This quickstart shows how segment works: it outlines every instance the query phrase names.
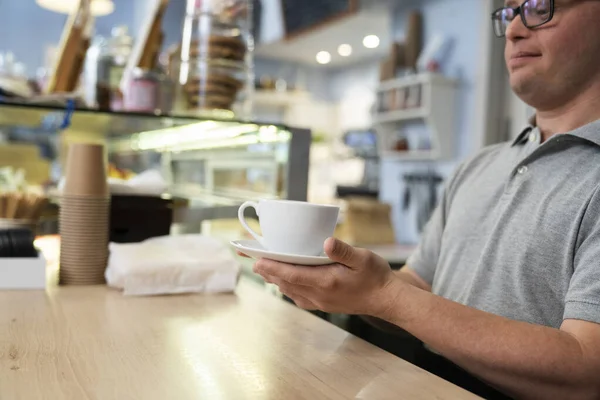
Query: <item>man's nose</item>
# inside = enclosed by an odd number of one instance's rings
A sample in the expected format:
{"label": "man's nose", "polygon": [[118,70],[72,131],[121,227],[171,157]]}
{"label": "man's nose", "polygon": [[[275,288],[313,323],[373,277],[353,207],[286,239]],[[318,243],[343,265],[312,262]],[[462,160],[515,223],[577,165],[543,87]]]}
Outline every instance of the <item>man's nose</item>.
{"label": "man's nose", "polygon": [[506,31],[506,38],[511,41],[516,41],[528,37],[530,34],[530,30],[524,25],[521,16],[516,16],[509,24]]}

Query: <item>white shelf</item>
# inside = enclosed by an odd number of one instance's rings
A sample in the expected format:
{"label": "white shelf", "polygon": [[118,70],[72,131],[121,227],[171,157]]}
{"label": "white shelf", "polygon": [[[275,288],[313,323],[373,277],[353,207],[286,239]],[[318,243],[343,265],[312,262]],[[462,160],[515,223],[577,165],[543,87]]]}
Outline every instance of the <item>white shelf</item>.
{"label": "white shelf", "polygon": [[438,86],[442,85],[451,86],[455,86],[457,81],[436,73],[423,73],[421,74],[409,75],[407,76],[387,81],[381,82],[377,89],[378,92],[396,89],[421,84],[430,84]]}
{"label": "white shelf", "polygon": [[409,109],[390,111],[376,114],[373,120],[374,124],[381,124],[389,122],[407,121],[412,120],[419,119],[423,119],[427,117],[428,113],[425,109],[420,107],[420,108]]}
{"label": "white shelf", "polygon": [[[420,86],[420,100],[418,108],[396,110],[376,113],[372,116],[379,139],[379,151],[382,158],[392,159],[400,161],[425,160],[446,160],[454,158],[456,145],[456,123],[457,81],[448,78],[438,74],[425,73],[392,80],[381,83],[377,91],[382,96],[386,96],[382,93],[416,86]],[[408,122],[422,120],[428,132],[431,149],[426,151],[409,149],[406,153],[395,152],[390,150],[399,138],[403,126]]]}

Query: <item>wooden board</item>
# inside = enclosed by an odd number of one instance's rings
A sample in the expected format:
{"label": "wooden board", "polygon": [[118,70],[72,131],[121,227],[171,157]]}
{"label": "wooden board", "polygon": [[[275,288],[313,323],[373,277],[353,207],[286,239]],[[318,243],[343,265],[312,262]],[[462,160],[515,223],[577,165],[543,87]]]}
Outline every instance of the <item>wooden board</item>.
{"label": "wooden board", "polygon": [[56,61],[46,91],[48,93],[69,93],[75,90],[79,81],[79,77],[83,68],[85,57],[90,42],[89,37],[94,20],[90,12],[89,0],[84,0],[80,4],[78,9],[72,14],[68,18],[64,28],[57,53]]}

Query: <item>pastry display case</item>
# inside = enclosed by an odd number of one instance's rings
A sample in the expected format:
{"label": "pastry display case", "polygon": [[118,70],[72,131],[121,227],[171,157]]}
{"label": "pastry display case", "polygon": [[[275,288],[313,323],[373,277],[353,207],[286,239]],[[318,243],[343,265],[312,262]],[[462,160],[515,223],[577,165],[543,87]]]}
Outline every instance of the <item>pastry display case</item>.
{"label": "pastry display case", "polygon": [[310,131],[293,129],[281,126],[244,122],[206,120],[168,128],[109,138],[109,161],[120,168],[136,172],[152,168],[160,169],[168,182],[170,195],[187,199],[190,205],[175,217],[185,232],[197,232],[203,220],[237,217],[237,209],[244,201],[268,198],[280,198],[305,201],[307,196],[309,152],[311,139]]}
{"label": "pastry display case", "polygon": [[42,153],[53,155],[46,162],[51,165],[46,187],[56,186],[61,176],[60,172],[69,142],[100,142],[106,145],[110,170],[123,171],[124,176],[131,176],[152,169],[160,171],[168,186],[165,195],[177,199],[186,206],[176,208],[175,217],[180,232],[198,232],[205,220],[237,217],[237,207],[245,201],[263,198],[280,198],[303,201],[307,198],[308,173],[311,132],[306,130],[255,122],[181,117],[135,113],[107,112],[77,109],[73,112],[66,128],[55,126],[55,133],[49,129],[50,121],[59,121],[65,109],[42,106],[0,103],[0,129],[4,137],[4,145],[53,143],[53,151]]}

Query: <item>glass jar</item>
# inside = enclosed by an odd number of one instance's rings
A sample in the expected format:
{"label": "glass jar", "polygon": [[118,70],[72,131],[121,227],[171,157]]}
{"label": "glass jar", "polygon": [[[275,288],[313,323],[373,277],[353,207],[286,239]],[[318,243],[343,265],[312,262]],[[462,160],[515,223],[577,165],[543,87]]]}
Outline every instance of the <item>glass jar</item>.
{"label": "glass jar", "polygon": [[183,31],[181,45],[173,49],[169,57],[169,74],[177,79],[178,85],[177,92],[176,113],[180,114],[222,118],[249,118],[251,108],[250,99],[253,86],[253,60],[252,56],[254,44],[251,32],[252,8],[250,0],[187,0],[186,16]]}
{"label": "glass jar", "polygon": [[86,101],[90,107],[97,107],[102,110],[120,110],[122,107],[122,95],[119,88],[120,82],[124,72],[126,64],[131,54],[133,45],[133,39],[128,33],[128,28],[124,26],[113,28],[109,39],[101,37],[96,37],[87,53],[85,69],[85,83]]}

